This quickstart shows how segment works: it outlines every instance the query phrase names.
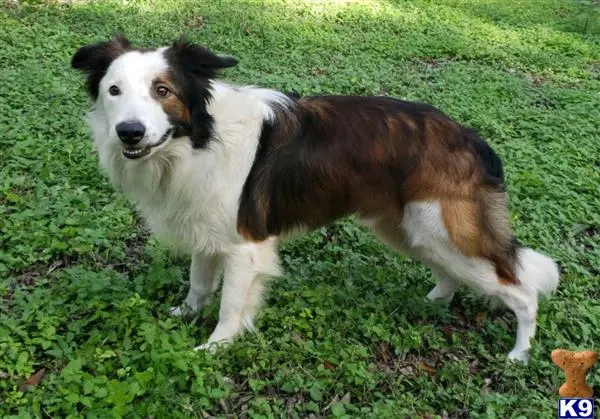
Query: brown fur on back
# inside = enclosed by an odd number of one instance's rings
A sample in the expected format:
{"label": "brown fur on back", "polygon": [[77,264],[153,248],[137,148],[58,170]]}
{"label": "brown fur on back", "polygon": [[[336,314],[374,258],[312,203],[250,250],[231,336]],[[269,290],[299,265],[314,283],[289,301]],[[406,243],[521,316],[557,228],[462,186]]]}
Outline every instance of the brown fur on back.
{"label": "brown fur on back", "polygon": [[404,206],[411,201],[440,201],[444,222],[453,243],[464,255],[486,258],[494,263],[499,277],[506,282],[516,283],[515,268],[516,252],[509,223],[503,183],[502,164],[494,152],[475,132],[460,125],[429,105],[378,97],[330,96],[299,98],[290,109],[277,109],[274,122],[265,122],[255,160],[243,190],[238,216],[238,229],[247,239],[261,241],[272,235],[280,235],[296,228],[314,229],[351,214],[369,218],[392,213],[401,216]]}

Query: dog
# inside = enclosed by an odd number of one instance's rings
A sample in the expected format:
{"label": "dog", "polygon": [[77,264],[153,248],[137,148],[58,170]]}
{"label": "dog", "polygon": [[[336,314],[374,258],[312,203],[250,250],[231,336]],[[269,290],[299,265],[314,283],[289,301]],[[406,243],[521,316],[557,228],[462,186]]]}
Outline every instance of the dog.
{"label": "dog", "polygon": [[352,214],[388,246],[428,266],[438,281],[426,298],[449,303],[460,286],[500,299],[517,317],[516,343],[507,358],[527,362],[531,338],[535,337],[538,295],[552,293],[560,283],[557,265],[550,257],[519,244],[511,228],[502,162],[492,148],[472,129],[463,126],[433,106],[386,97],[344,96],[303,97],[270,89],[226,83],[219,76],[220,71],[237,65],[238,59],[217,54],[202,45],[180,39],[165,47],[151,49],[134,47],[128,39],[121,35],[79,48],[72,57],[71,66],[85,75],[86,88],[94,105],[87,117],[101,165],[113,184],[137,207],[154,234],[170,245],[191,255],[189,292],[180,306],[171,308],[172,315],[193,314],[204,307],[223,280],[218,324],[201,350],[230,341],[245,330],[254,330],[253,320],[259,309],[265,279],[281,275],[277,246],[282,239],[309,232]]}

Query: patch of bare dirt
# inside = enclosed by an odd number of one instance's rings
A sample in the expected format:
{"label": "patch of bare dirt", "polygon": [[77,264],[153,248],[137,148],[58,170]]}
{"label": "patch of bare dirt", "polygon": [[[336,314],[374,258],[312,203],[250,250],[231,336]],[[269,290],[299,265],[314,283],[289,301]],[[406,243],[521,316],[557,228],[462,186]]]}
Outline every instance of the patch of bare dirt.
{"label": "patch of bare dirt", "polygon": [[188,21],[186,25],[190,28],[193,29],[200,30],[204,29],[207,23],[207,21],[205,17],[201,15],[197,15],[199,16],[194,16]]}

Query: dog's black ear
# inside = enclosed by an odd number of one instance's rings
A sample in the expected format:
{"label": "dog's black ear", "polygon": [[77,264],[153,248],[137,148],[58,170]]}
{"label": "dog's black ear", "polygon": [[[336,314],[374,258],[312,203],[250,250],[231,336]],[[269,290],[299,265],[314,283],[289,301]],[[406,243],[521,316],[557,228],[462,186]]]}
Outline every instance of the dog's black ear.
{"label": "dog's black ear", "polygon": [[222,56],[217,55],[205,47],[183,40],[179,40],[172,44],[167,53],[170,60],[183,68],[200,77],[205,77],[210,78],[215,76],[220,69],[232,67],[238,64],[238,60],[232,57]]}
{"label": "dog's black ear", "polygon": [[211,138],[213,118],[208,112],[206,108],[212,93],[210,79],[214,79],[221,69],[235,66],[238,62],[235,58],[231,57],[220,56],[200,45],[180,39],[176,41],[165,51],[164,55],[171,68],[171,76],[181,91],[183,100],[191,114],[191,120],[186,130],[194,148],[206,148]]}
{"label": "dog's black ear", "polygon": [[131,42],[122,35],[117,35],[109,41],[95,43],[79,48],[73,56],[71,62],[72,68],[82,71],[87,77],[87,89],[91,96],[96,99],[98,95],[98,86],[100,81],[113,60],[125,52],[131,49]]}

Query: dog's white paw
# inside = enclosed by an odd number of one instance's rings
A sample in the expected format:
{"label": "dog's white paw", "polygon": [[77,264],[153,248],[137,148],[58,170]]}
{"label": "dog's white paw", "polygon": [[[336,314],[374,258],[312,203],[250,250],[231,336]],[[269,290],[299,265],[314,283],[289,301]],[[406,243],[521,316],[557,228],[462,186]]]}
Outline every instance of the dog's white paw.
{"label": "dog's white paw", "polygon": [[454,293],[441,295],[437,293],[435,289],[433,289],[426,297],[426,301],[448,306],[450,305],[454,297]]}
{"label": "dog's white paw", "polygon": [[194,309],[185,303],[182,303],[182,304],[178,306],[174,306],[169,309],[169,313],[171,316],[180,317],[184,317],[191,316],[197,313],[199,311]]}
{"label": "dog's white paw", "polygon": [[169,314],[172,316],[178,317],[183,316],[183,311],[181,307],[182,306],[174,306],[169,309]]}
{"label": "dog's white paw", "polygon": [[529,351],[527,350],[517,350],[513,349],[508,355],[507,357],[509,361],[520,362],[526,364],[528,363],[529,355]]}
{"label": "dog's white paw", "polygon": [[426,300],[433,302],[440,303],[444,305],[450,305],[454,297],[457,286],[454,283],[440,280],[432,290],[426,295]]}
{"label": "dog's white paw", "polygon": [[214,353],[221,347],[228,345],[232,343],[232,339],[228,339],[224,340],[214,341],[209,341],[206,343],[201,345],[194,348],[194,351],[206,351],[210,353]]}

